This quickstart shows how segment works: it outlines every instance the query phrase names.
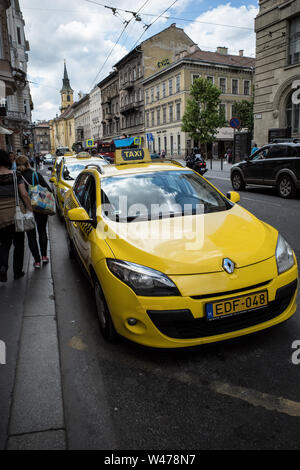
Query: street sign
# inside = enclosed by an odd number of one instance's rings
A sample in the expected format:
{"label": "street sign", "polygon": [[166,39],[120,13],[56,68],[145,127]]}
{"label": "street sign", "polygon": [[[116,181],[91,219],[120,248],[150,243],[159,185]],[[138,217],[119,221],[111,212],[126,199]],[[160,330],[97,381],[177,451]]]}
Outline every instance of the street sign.
{"label": "street sign", "polygon": [[154,141],[154,138],[152,133],[147,133],[147,141],[149,142]]}
{"label": "street sign", "polygon": [[241,126],[241,122],[239,118],[235,117],[232,117],[230,121],[230,125],[232,128],[237,129]]}
{"label": "street sign", "polygon": [[94,145],[94,140],[92,139],[88,139],[86,142],[86,147],[93,147]]}
{"label": "street sign", "polygon": [[141,137],[135,137],[134,140],[134,144],[138,146],[141,146]]}

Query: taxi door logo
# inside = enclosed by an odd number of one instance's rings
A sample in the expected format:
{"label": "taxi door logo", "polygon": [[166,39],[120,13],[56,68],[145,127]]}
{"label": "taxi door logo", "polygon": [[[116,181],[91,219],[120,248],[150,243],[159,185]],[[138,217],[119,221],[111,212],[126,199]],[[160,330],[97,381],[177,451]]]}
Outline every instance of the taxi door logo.
{"label": "taxi door logo", "polygon": [[144,150],[142,149],[136,149],[130,150],[126,149],[128,150],[122,150],[121,153],[122,159],[125,161],[134,161],[143,160],[145,155],[144,154]]}
{"label": "taxi door logo", "polygon": [[5,365],[6,363],[6,346],[4,342],[0,340],[0,365]]}

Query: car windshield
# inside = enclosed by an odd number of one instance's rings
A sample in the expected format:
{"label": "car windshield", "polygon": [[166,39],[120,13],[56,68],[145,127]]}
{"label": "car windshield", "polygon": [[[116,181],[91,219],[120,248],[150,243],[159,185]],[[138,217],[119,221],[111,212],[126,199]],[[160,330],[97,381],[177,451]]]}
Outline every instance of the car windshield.
{"label": "car windshield", "polygon": [[100,165],[98,164],[102,165],[108,164],[100,159],[96,162],[89,159],[86,160],[84,160],[76,162],[65,163],[62,172],[62,179],[66,181],[74,181],[77,177],[81,171],[85,169],[87,165],[91,164]]}
{"label": "car windshield", "polygon": [[194,172],[181,171],[167,171],[133,175],[107,177],[102,179],[101,197],[103,214],[112,220],[120,222],[127,222],[165,218],[179,216],[224,211],[229,209],[233,206],[201,177]]}

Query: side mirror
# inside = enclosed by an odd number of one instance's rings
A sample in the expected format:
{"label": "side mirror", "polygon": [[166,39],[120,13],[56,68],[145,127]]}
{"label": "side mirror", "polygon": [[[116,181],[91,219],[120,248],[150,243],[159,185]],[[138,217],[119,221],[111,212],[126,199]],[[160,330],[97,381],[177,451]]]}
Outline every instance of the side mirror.
{"label": "side mirror", "polygon": [[72,209],[67,212],[67,215],[70,221],[73,222],[93,223],[95,222],[94,220],[89,218],[89,216],[83,207],[79,207],[78,208]]}
{"label": "side mirror", "polygon": [[227,193],[227,198],[233,202],[233,203],[237,203],[240,202],[240,197],[239,193],[238,193],[234,191],[231,191]]}

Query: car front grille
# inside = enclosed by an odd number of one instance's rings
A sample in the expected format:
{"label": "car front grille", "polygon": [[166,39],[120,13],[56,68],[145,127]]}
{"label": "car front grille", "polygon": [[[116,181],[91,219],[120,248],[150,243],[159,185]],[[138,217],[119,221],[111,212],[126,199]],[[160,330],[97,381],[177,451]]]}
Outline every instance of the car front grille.
{"label": "car front grille", "polygon": [[179,339],[193,339],[218,335],[248,328],[275,318],[284,312],[288,307],[297,288],[298,281],[296,280],[291,283],[277,290],[275,300],[271,302],[265,307],[256,309],[231,316],[219,318],[211,321],[207,320],[206,317],[194,318],[190,310],[157,311],[149,310],[147,312],[151,320],[160,332],[169,337]]}

